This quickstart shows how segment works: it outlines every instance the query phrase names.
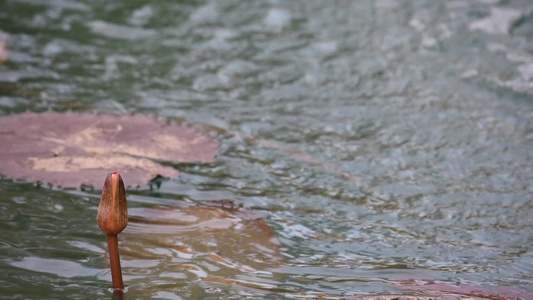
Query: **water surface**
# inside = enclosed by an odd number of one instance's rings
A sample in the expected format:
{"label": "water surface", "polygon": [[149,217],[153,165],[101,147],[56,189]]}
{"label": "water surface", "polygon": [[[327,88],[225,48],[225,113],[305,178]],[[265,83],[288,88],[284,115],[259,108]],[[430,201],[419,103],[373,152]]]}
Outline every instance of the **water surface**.
{"label": "water surface", "polygon": [[[401,280],[435,281],[485,287],[485,295],[526,298],[533,285],[533,102],[533,3],[525,0],[388,1],[188,1],[180,4],[173,1],[0,1],[0,29],[8,35],[9,58],[0,68],[0,115],[29,111],[60,110],[152,114],[197,124],[219,141],[219,156],[214,164],[175,164],[182,177],[163,182],[160,188],[145,186],[128,192],[133,219],[120,240],[128,299],[171,299],[236,297],[295,298],[323,295],[338,298],[351,295],[406,293]],[[111,298],[105,239],[95,221],[100,192],[50,189],[5,178],[0,181],[0,283],[2,299]],[[223,210],[209,210],[207,215],[178,207],[184,203],[227,199],[252,210],[263,219],[246,220]],[[215,223],[201,223],[202,218],[215,218]]]}

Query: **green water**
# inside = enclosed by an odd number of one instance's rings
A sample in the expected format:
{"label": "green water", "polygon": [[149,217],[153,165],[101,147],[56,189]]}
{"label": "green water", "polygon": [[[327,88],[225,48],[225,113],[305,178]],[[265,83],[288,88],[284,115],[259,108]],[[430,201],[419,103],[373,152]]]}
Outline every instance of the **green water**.
{"label": "green water", "polygon": [[[497,288],[492,296],[520,295],[525,300],[533,289],[533,33],[533,3],[525,0],[493,1],[390,1],[160,1],[0,1],[0,30],[8,35],[9,58],[0,68],[0,115],[46,109],[151,114],[218,128],[219,156],[214,164],[175,164],[181,175],[151,190],[148,185],[128,192],[132,213],[141,216],[156,205],[172,206],[183,201],[230,200],[250,208],[268,224],[239,222],[238,230],[261,229],[238,237],[230,231],[206,231],[199,224],[188,228],[169,225],[154,226],[134,219],[120,237],[127,299],[301,298],[322,295],[337,299],[351,295],[409,293],[397,281],[414,279]],[[95,223],[100,191],[59,190],[4,178],[0,182],[0,299],[111,299],[105,238]],[[262,246],[261,237],[272,238],[278,236],[279,249]],[[176,211],[176,218],[186,218],[189,212]]]}

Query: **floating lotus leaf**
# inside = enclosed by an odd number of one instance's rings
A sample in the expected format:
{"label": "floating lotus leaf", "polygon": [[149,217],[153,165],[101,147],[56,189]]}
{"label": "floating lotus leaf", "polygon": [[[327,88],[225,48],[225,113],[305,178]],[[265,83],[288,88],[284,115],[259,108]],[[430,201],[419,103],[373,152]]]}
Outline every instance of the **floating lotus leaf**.
{"label": "floating lotus leaf", "polygon": [[141,115],[126,115],[122,116],[69,113],[46,112],[41,114],[27,113],[0,117],[0,173],[13,178],[59,185],[65,187],[77,187],[84,185],[99,187],[107,174],[116,171],[120,172],[128,186],[135,186],[148,183],[152,179],[158,176],[169,177],[177,177],[179,173],[174,168],[160,164],[159,161],[190,162],[213,162],[217,152],[217,144],[213,138],[202,134],[191,128]]}

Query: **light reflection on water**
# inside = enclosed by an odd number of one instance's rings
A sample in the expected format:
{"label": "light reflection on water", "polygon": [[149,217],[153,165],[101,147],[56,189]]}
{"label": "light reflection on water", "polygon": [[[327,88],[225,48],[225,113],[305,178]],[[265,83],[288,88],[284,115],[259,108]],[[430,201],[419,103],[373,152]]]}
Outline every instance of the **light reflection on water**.
{"label": "light reflection on water", "polygon": [[[160,188],[128,191],[132,217],[128,229],[120,237],[125,278],[129,298],[287,297],[333,296],[385,293],[405,293],[420,286],[472,294],[472,288],[483,284],[485,296],[526,297],[533,283],[532,231],[533,117],[531,98],[533,94],[532,7],[528,1],[379,1],[349,1],[335,5],[309,1],[280,2],[134,3],[123,1],[108,3],[65,1],[1,1],[0,30],[8,34],[9,59],[0,67],[0,114],[44,109],[137,112],[180,119],[194,123],[217,136],[220,153],[215,164],[175,164],[183,176],[163,183]],[[95,222],[99,191],[57,191],[5,179],[1,181],[0,255],[2,298],[108,298],[109,277],[104,239]],[[243,215],[236,210],[207,206],[195,207],[195,201],[230,200],[254,211]]]}

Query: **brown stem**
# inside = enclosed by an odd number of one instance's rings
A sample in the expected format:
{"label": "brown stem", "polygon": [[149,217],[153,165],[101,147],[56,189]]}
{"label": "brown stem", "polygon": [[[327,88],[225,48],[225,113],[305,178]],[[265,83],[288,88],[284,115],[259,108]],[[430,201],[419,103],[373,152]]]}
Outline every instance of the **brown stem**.
{"label": "brown stem", "polygon": [[108,244],[111,269],[113,286],[113,289],[118,290],[116,289],[123,290],[124,288],[121,270],[120,259],[118,249],[118,238],[116,234],[108,234],[107,237]]}

